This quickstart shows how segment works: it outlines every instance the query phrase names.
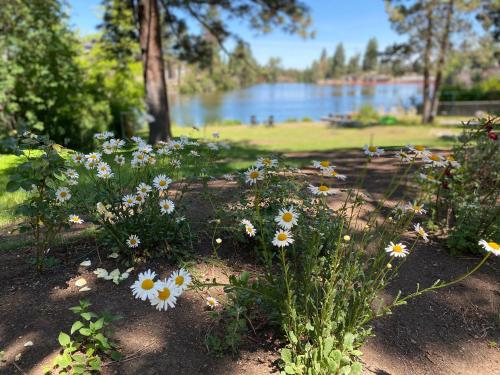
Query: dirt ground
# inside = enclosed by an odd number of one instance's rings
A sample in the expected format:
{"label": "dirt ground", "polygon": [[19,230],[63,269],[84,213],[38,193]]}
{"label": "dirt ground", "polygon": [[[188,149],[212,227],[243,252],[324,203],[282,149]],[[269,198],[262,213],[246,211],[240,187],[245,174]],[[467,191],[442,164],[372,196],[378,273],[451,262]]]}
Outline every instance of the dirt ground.
{"label": "dirt ground", "polygon": [[[280,373],[275,365],[278,356],[275,350],[276,339],[268,334],[249,334],[240,355],[217,358],[207,353],[203,339],[211,323],[205,304],[206,294],[189,291],[183,294],[175,309],[160,313],[146,303],[133,298],[129,288],[137,272],[150,268],[167,277],[174,268],[166,262],[157,261],[136,269],[130,278],[117,286],[110,281],[98,280],[91,271],[100,265],[109,270],[115,268],[115,262],[104,257],[104,249],[98,249],[93,241],[81,241],[53,250],[63,263],[39,277],[27,262],[30,255],[30,248],[5,252],[0,263],[0,350],[5,352],[0,368],[0,374],[39,374],[44,365],[48,365],[58,350],[57,336],[61,330],[68,331],[76,316],[67,309],[85,298],[91,302],[94,311],[107,311],[124,317],[115,323],[114,337],[126,357],[125,361],[105,366],[103,374],[168,374],[191,375],[201,374],[230,375],[242,374],[249,375]],[[500,374],[500,352],[497,346],[500,342],[500,318],[499,261],[493,258],[475,275],[449,288],[416,299],[373,324],[375,334],[362,349],[366,374],[392,375],[421,374]],[[473,257],[455,257],[448,254],[436,237],[429,244],[417,246],[402,268],[399,277],[386,292],[388,298],[402,289],[403,293],[414,291],[417,283],[426,286],[438,279],[449,280],[474,266],[479,260]],[[224,281],[227,273],[235,273],[253,266],[246,255],[223,247],[220,262],[214,263],[202,258],[209,253],[207,243],[199,243],[194,245],[200,256],[194,272],[199,277]],[[360,172],[361,154],[348,152],[316,154],[289,154],[295,158],[323,157],[334,160],[340,172],[352,177]],[[366,191],[375,198],[384,191],[386,172],[393,167],[384,160],[376,160],[368,174]],[[82,276],[92,290],[80,293],[74,282]],[[82,267],[78,264],[85,258],[92,259],[92,268]],[[0,241],[8,237],[7,230],[0,229]],[[23,346],[31,340],[34,346]]]}

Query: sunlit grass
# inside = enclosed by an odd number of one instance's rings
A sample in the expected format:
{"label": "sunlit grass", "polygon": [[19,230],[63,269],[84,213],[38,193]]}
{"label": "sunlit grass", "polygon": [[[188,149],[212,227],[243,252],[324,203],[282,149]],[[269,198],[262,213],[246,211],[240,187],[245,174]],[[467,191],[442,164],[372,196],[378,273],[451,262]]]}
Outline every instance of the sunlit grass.
{"label": "sunlit grass", "polygon": [[26,193],[22,191],[12,192],[7,192],[6,188],[9,178],[9,174],[15,172],[16,165],[20,164],[21,160],[20,158],[14,155],[0,155],[0,226],[11,224],[15,221],[14,211],[17,205],[25,199]]}
{"label": "sunlit grass", "polygon": [[174,135],[185,134],[194,137],[210,137],[213,132],[219,132],[222,140],[234,142],[242,142],[258,148],[273,151],[321,151],[350,148],[360,148],[365,144],[372,143],[378,146],[386,147],[393,146],[403,146],[407,144],[422,144],[434,148],[447,148],[451,146],[453,140],[448,136],[459,134],[460,130],[456,127],[430,126],[415,125],[409,126],[377,126],[362,128],[339,128],[320,123],[288,123],[269,128],[261,126],[252,127],[243,125],[227,126],[209,126],[197,132],[189,128],[174,128]]}

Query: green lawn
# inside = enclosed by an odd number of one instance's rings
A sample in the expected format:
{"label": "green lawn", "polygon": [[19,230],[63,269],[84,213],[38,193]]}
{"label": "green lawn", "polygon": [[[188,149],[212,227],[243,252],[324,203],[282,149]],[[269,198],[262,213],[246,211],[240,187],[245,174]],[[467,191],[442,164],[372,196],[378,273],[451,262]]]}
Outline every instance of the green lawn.
{"label": "green lawn", "polygon": [[268,128],[260,126],[252,127],[244,125],[220,126],[209,126],[197,132],[190,128],[184,128],[178,127],[174,128],[174,136],[183,134],[193,137],[210,137],[213,132],[219,132],[222,140],[249,145],[259,149],[278,152],[283,151],[323,151],[335,149],[359,148],[368,143],[383,147],[396,146],[403,146],[407,144],[421,144],[435,148],[446,148],[451,146],[452,142],[446,135],[458,134],[460,130],[456,127],[414,125],[410,126],[376,126],[361,128],[335,128],[325,124],[304,122],[306,123],[297,123],[279,124],[272,128]]}
{"label": "green lawn", "polygon": [[15,219],[13,212],[18,204],[24,200],[25,193],[21,191],[10,193],[6,192],[6,185],[9,178],[9,174],[15,169],[16,165],[20,163],[20,158],[14,155],[0,155],[0,226],[12,223]]}

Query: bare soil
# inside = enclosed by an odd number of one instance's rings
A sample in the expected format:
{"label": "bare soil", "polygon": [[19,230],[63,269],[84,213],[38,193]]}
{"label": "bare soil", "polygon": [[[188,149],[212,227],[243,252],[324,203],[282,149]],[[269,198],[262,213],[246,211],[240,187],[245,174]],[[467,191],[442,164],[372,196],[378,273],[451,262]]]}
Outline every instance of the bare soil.
{"label": "bare soil", "polygon": [[[133,298],[129,288],[136,273],[150,267],[165,277],[174,269],[165,261],[157,260],[145,266],[137,267],[131,278],[116,286],[110,281],[98,280],[91,270],[99,266],[109,269],[116,268],[115,261],[105,258],[105,249],[99,249],[94,240],[80,240],[54,250],[54,254],[61,259],[62,264],[38,276],[29,263],[31,248],[24,248],[5,252],[0,263],[0,350],[5,352],[0,368],[0,374],[40,374],[44,365],[50,364],[58,349],[57,336],[61,330],[68,332],[76,316],[67,308],[77,305],[80,299],[89,299],[94,311],[107,311],[124,317],[115,323],[114,337],[127,359],[123,362],[106,364],[103,374],[172,374],[187,375],[206,374],[227,375],[240,374],[251,375],[279,373],[276,363],[278,339],[268,332],[249,333],[242,350],[237,356],[228,355],[218,358],[209,354],[203,344],[205,335],[212,323],[205,305],[206,294],[188,291],[180,299],[175,309],[160,313],[144,302]],[[500,300],[498,259],[490,259],[482,269],[470,278],[449,288],[416,299],[373,324],[375,334],[362,349],[366,374],[500,374],[500,358],[498,346],[500,341]],[[436,279],[449,280],[474,266],[480,259],[473,257],[455,257],[448,254],[439,238],[433,238],[430,244],[418,246],[401,269],[400,276],[385,293],[388,299],[400,290],[405,293],[414,291],[418,282],[423,286],[431,285]],[[255,267],[250,256],[241,251],[223,247],[220,254],[222,261],[209,262],[210,244],[200,236],[201,240],[194,244],[198,261],[194,268],[197,277],[224,281],[228,274]],[[295,158],[319,157],[334,160],[340,172],[348,175],[350,179],[362,172],[360,155],[349,151],[315,154],[289,154]],[[374,200],[384,192],[387,184],[387,172],[394,167],[383,160],[375,160],[366,179],[366,191]],[[234,185],[215,181],[212,188],[225,189],[224,195],[233,196]],[[80,293],[74,282],[82,276],[92,290]],[[197,219],[211,220],[206,208],[199,201]],[[85,258],[93,260],[90,269],[78,265]],[[0,229],[0,241],[10,236],[6,230]],[[33,341],[33,346],[23,347],[27,341]]]}

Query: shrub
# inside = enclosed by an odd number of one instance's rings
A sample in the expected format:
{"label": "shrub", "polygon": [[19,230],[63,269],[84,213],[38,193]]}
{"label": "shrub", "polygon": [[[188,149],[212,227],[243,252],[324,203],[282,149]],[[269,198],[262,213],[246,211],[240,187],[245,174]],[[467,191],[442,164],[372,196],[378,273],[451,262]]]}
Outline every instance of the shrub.
{"label": "shrub", "polygon": [[481,119],[479,125],[475,126],[468,123],[464,125],[463,132],[459,142],[453,149],[453,154],[444,159],[428,169],[427,175],[432,177],[433,181],[424,183],[427,193],[427,200],[432,203],[433,215],[432,220],[433,224],[442,227],[448,234],[447,242],[452,252],[461,253],[465,252],[480,253],[480,248],[477,242],[477,238],[497,238],[500,234],[500,211],[497,203],[500,196],[500,174],[498,167],[500,160],[499,145],[495,131],[498,126],[498,118]]}
{"label": "shrub", "polygon": [[[314,185],[299,177],[296,170],[279,166],[278,159],[262,158],[241,176],[240,180],[245,187],[243,195],[237,204],[231,204],[220,220],[230,233],[243,233],[235,238],[253,249],[263,268],[263,274],[241,275],[242,283],[233,278],[225,287],[230,303],[224,316],[228,327],[238,328],[235,332],[242,332],[241,318],[231,313],[236,307],[250,317],[252,309],[266,312],[269,321],[277,323],[286,339],[285,347],[281,351],[283,374],[361,374],[360,349],[366,338],[372,334],[370,324],[372,320],[390,313],[392,309],[421,294],[447,286],[459,281],[479,268],[489,256],[489,252],[474,269],[467,274],[450,282],[438,282],[405,296],[399,293],[392,302],[384,302],[379,295],[397,275],[400,268],[419,240],[428,241],[427,233],[416,219],[427,213],[420,201],[388,203],[394,193],[406,179],[417,160],[418,148],[411,151],[397,153],[402,165],[388,186],[385,196],[373,208],[359,188],[349,188],[342,192],[331,187],[333,180],[347,178],[338,173],[327,160],[312,163],[319,172]],[[367,167],[372,158],[385,154],[383,149],[366,145]],[[334,210],[328,206],[327,196],[341,193],[343,198]],[[218,350],[223,344],[223,338],[216,341]],[[222,286],[215,282],[199,286]],[[391,212],[387,213],[387,205],[393,206]],[[415,236],[405,236],[410,229]]]}
{"label": "shrub", "polygon": [[64,229],[69,227],[69,216],[72,212],[68,202],[72,196],[65,173],[65,159],[61,155],[62,147],[54,143],[44,136],[38,136],[26,131],[22,136],[18,138],[15,153],[25,160],[17,167],[15,172],[10,175],[10,179],[7,185],[7,190],[11,192],[22,189],[28,192],[27,198],[17,209],[17,213],[23,215],[27,220],[19,225],[18,229],[23,233],[30,233],[34,239],[35,245],[34,263],[38,270],[42,270],[45,265],[54,263],[54,259],[47,256],[58,234]]}

